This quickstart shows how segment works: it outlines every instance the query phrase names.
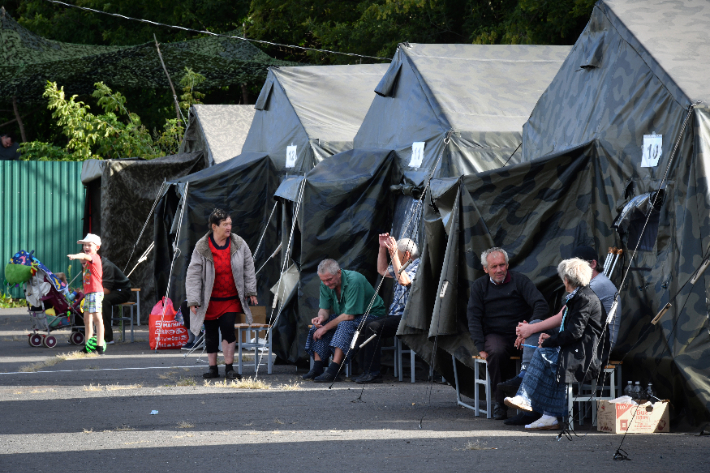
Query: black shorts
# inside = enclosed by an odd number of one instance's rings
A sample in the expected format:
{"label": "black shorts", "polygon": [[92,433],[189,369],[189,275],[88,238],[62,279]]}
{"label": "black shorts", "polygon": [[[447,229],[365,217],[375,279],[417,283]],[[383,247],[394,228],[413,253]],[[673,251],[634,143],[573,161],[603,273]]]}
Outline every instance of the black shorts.
{"label": "black shorts", "polygon": [[207,353],[217,353],[219,346],[219,335],[218,330],[221,331],[222,340],[226,341],[230,343],[236,342],[236,337],[234,331],[234,326],[236,321],[237,313],[235,312],[230,312],[222,315],[216,320],[204,320],[205,332],[205,341]]}

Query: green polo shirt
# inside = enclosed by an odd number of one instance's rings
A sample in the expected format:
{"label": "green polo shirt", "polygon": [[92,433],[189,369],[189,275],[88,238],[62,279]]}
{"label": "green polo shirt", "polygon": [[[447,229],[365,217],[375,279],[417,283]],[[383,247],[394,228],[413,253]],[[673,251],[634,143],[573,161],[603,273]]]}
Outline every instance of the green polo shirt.
{"label": "green polo shirt", "polygon": [[[355,271],[341,270],[341,297],[339,301],[335,290],[329,288],[321,282],[319,308],[329,310],[336,315],[346,314],[353,315],[363,315],[365,312],[375,292],[372,286],[363,275]],[[384,303],[381,297],[377,295],[370,312],[370,316],[379,317],[385,315],[385,308]]]}

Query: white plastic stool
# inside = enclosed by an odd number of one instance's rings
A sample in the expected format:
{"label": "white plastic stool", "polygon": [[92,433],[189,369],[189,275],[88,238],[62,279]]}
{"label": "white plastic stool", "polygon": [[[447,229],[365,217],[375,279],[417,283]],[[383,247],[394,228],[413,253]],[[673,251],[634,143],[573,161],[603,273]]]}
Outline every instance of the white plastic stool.
{"label": "white plastic stool", "polygon": [[[270,327],[268,324],[255,324],[237,323],[234,328],[236,333],[238,348],[237,352],[238,362],[238,374],[242,376],[243,364],[243,349],[254,349],[254,368],[256,373],[259,362],[261,349],[267,348],[267,370],[268,374],[272,374],[273,361],[272,342],[272,337],[268,336],[265,343],[259,343],[259,333],[266,330],[267,334]],[[242,343],[242,333],[245,333],[248,341]],[[253,333],[256,342],[250,342]]]}

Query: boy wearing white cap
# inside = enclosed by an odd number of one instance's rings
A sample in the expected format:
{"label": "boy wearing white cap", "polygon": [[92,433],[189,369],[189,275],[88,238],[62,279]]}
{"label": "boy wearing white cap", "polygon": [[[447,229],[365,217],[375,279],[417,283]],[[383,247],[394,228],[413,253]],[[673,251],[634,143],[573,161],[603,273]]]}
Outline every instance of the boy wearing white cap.
{"label": "boy wearing white cap", "polygon": [[102,317],[102,303],[104,294],[102,284],[102,276],[103,276],[101,259],[97,253],[98,250],[101,245],[101,239],[97,235],[89,233],[83,240],[76,242],[83,245],[83,253],[68,255],[70,260],[81,260],[83,268],[82,278],[85,296],[84,301],[84,310],[85,332],[87,343],[86,352],[93,351],[88,347],[88,343],[93,333],[93,325],[96,325],[97,334],[96,338],[97,342],[96,351],[100,355],[104,354],[104,327]]}

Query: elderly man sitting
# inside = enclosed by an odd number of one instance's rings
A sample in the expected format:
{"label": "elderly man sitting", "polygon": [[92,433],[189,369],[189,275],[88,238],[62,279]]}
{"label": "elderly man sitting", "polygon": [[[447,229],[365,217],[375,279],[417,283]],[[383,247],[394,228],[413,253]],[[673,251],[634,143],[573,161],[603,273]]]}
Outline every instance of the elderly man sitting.
{"label": "elderly man sitting", "polygon": [[[518,323],[536,318],[545,318],[548,314],[548,304],[531,280],[522,274],[508,270],[508,254],[501,248],[494,247],[481,253],[481,262],[487,275],[474,281],[471,286],[470,297],[467,310],[469,331],[473,342],[479,351],[479,355],[487,361],[491,385],[494,388],[503,378],[504,371],[514,371],[509,357],[519,353],[514,346],[516,335],[515,331]],[[503,404],[504,396],[503,391],[495,390],[493,394],[495,398],[493,417],[497,420],[507,419],[507,410]]]}
{"label": "elderly man sitting", "polygon": [[[395,336],[407,302],[412,282],[419,267],[418,250],[416,243],[407,237],[397,241],[387,233],[379,235],[379,250],[377,264],[378,272],[384,277],[394,278],[395,282],[393,299],[389,309],[389,316],[376,319],[367,323],[361,337],[369,337],[373,334],[377,336],[363,348],[362,366],[364,371],[362,375],[355,379],[355,383],[382,383],[382,377],[380,373],[381,345],[381,339]],[[389,253],[392,264],[387,263]]]}
{"label": "elderly man sitting", "polygon": [[[305,348],[306,352],[314,358],[313,368],[302,378],[305,380],[312,379],[316,382],[328,382],[337,381],[336,376],[348,350],[354,335],[374,295],[376,296],[367,320],[385,315],[384,302],[364,276],[355,271],[342,270],[334,259],[325,259],[319,264],[317,272],[321,281],[319,307],[318,315],[311,321],[313,325],[309,333]],[[332,354],[333,361],[324,372],[324,365]]]}
{"label": "elderly man sitting", "polygon": [[584,260],[573,258],[561,262],[558,266],[558,273],[568,293],[559,331],[551,335],[544,333],[540,335],[539,342],[516,396],[505,398],[505,405],[529,412],[538,412],[544,414],[538,420],[525,426],[526,429],[535,430],[559,429],[558,417],[566,416],[566,383],[588,381],[596,378],[600,370],[601,363],[599,339],[602,333],[604,314],[604,310],[598,297],[589,286],[593,270]]}

